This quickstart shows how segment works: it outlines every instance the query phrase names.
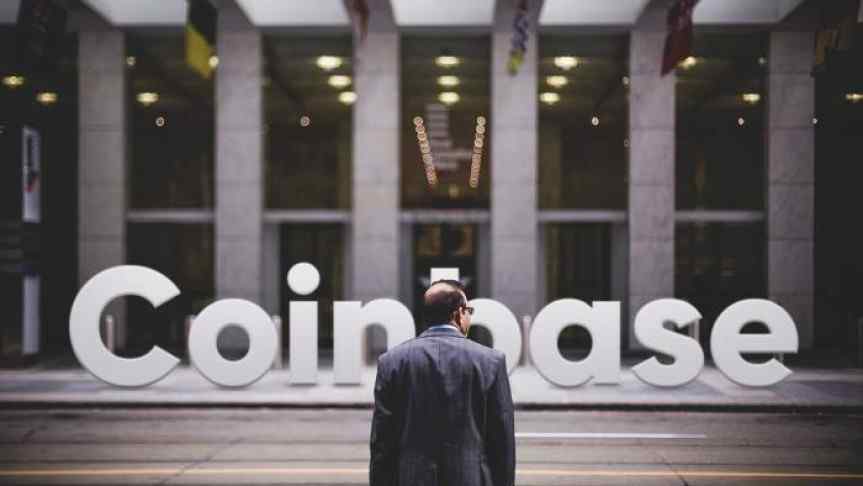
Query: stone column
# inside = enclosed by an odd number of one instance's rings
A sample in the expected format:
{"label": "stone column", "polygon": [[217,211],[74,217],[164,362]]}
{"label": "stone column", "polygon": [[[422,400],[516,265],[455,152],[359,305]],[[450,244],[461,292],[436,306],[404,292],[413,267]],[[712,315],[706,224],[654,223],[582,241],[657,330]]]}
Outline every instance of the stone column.
{"label": "stone column", "polygon": [[367,36],[364,41],[354,38],[354,84],[357,96],[353,111],[352,222],[350,231],[352,268],[349,274],[351,281],[349,298],[364,301],[385,297],[399,299],[399,212],[400,180],[399,145],[400,101],[399,86],[400,64],[399,35],[388,0],[369,0],[370,12]]}
{"label": "stone column", "polygon": [[[127,157],[128,151],[127,131],[128,109],[125,52],[125,40],[123,32],[109,25],[94,15],[89,15],[82,19],[78,39],[79,161],[78,202],[79,211],[78,242],[79,286],[100,271],[126,262]],[[115,333],[118,348],[125,347],[127,333],[124,302],[120,300],[111,304],[106,312],[114,316],[117,327]]]}
{"label": "stone column", "polygon": [[262,36],[233,1],[220,2],[217,37],[217,50],[220,62],[216,74],[216,165],[215,182],[216,192],[215,225],[216,253],[216,290],[218,298],[244,298],[260,304],[262,300],[262,214],[263,130],[262,107]]}
{"label": "stone column", "polygon": [[507,305],[520,321],[523,315],[534,315],[538,309],[537,292],[539,271],[536,264],[538,256],[537,183],[538,150],[537,145],[538,117],[537,94],[537,19],[542,2],[531,2],[530,34],[523,64],[515,77],[508,72],[508,61],[512,38],[516,0],[497,0],[495,10],[492,37],[491,106],[491,297]]}
{"label": "stone column", "polygon": [[814,332],[813,314],[814,208],[814,126],[815,82],[810,74],[814,60],[813,55],[814,33],[810,31],[775,31],[770,34],[767,106],[768,113],[767,168],[767,289],[769,298],[783,306],[791,315],[797,325],[801,348],[812,348]]}
{"label": "stone column", "polygon": [[[661,66],[666,30],[665,23],[669,0],[652,0],[645,9],[631,32],[630,58],[629,131],[630,145],[629,158],[628,216],[629,230],[629,324],[637,312],[645,303],[658,298],[674,296],[675,130],[675,73],[661,76]],[[631,348],[636,347],[632,326],[628,324]]]}

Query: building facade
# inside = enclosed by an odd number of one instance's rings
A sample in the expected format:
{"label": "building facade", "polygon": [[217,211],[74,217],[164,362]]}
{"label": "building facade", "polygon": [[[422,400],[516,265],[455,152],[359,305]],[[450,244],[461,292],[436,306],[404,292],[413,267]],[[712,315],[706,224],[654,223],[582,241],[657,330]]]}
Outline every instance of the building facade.
{"label": "building facade", "polygon": [[[692,55],[665,77],[660,73],[669,1],[621,2],[622,7],[574,6],[562,1],[531,2],[525,57],[516,75],[509,70],[516,2],[496,0],[449,12],[459,1],[421,9],[397,1],[371,0],[367,34],[353,34],[340,2],[325,2],[314,12],[287,11],[285,21],[249,1],[219,0],[214,77],[207,80],[185,66],[182,0],[151,18],[92,0],[75,4],[66,55],[58,72],[33,77],[31,84],[3,90],[23,122],[45,126],[48,170],[46,258],[61,263],[45,274],[56,290],[45,297],[45,346],[64,349],[63,314],[78,287],[103,268],[128,263],[151,266],[175,280],[183,294],[159,311],[132,298],[111,307],[118,347],[131,356],[153,345],[182,348],[186,318],[216,298],[243,297],[286,319],[289,300],[319,300],[321,348],[332,347],[331,302],[392,297],[415,309],[433,267],[458,267],[472,297],[490,297],[505,303],[517,317],[533,316],[547,302],[560,298],[622,301],[623,349],[638,350],[630,324],[640,306],[659,297],[685,298],[701,311],[700,338],[706,344],[713,319],[729,304],[745,297],[765,297],[780,303],[796,320],[802,349],[849,349],[859,308],[860,230],[841,223],[857,215],[850,207],[863,127],[863,84],[855,63],[838,62],[833,75],[813,77],[819,2],[702,2],[696,9]],[[289,267],[303,261],[314,263],[321,273],[321,285],[309,296],[294,294],[284,280]],[[560,338],[563,349],[585,348],[589,339],[573,325]],[[33,95],[50,90],[60,95],[57,103],[33,103]],[[242,347],[243,335],[226,333],[223,345]],[[372,334],[371,343],[380,349],[385,337]]]}

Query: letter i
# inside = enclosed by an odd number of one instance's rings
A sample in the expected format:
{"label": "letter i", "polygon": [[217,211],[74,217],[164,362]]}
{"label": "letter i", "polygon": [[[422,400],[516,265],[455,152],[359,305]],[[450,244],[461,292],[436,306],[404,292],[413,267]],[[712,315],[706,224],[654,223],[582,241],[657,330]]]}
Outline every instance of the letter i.
{"label": "letter i", "polygon": [[[318,367],[318,303],[314,301],[289,301],[289,321],[290,343],[289,347],[290,371],[289,383],[294,384],[316,384]],[[287,274],[287,284],[291,291],[300,295],[309,295],[318,288],[320,281],[320,274],[313,264],[302,262],[292,266]]]}

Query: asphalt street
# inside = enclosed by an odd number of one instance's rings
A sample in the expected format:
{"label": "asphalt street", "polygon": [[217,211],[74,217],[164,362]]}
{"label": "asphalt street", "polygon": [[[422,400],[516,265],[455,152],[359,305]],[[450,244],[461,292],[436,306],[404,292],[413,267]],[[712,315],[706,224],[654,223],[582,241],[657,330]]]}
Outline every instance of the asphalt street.
{"label": "asphalt street", "polygon": [[[365,484],[367,479],[370,410],[206,409],[133,409],[0,410],[0,484],[305,484],[312,485]],[[516,414],[518,485],[620,485],[863,484],[863,415],[645,412],[520,411]]]}

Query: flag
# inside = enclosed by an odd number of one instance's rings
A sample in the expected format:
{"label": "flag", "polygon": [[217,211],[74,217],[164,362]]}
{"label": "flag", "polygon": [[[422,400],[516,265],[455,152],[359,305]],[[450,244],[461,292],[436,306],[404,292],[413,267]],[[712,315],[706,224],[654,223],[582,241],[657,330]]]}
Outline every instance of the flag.
{"label": "flag", "polygon": [[513,34],[508,62],[508,69],[511,75],[516,75],[523,62],[527,47],[529,23],[527,0],[519,0],[515,16],[513,22]]}
{"label": "flag", "polygon": [[352,21],[354,32],[361,42],[365,40],[367,33],[370,11],[366,0],[344,0],[345,7]]}
{"label": "flag", "polygon": [[815,56],[815,64],[813,68],[813,74],[819,74],[827,71],[832,58],[840,58],[847,55],[851,49],[854,39],[854,32],[856,28],[856,19],[860,14],[863,3],[859,0],[835,0],[821,5],[821,26],[816,33]]}
{"label": "flag", "polygon": [[65,31],[67,16],[67,10],[56,0],[24,0],[21,4],[17,19],[16,40],[17,59],[21,70],[53,70],[59,58],[59,53]]}
{"label": "flag", "polygon": [[188,16],[186,26],[186,61],[189,66],[203,77],[209,79],[212,75],[214,67],[210,60],[215,55],[217,11],[207,0],[188,0]]}
{"label": "flag", "polygon": [[692,14],[698,0],[678,0],[670,7],[667,17],[667,25],[668,31],[665,42],[661,72],[663,76],[674,69],[679,62],[691,54],[693,27]]}

